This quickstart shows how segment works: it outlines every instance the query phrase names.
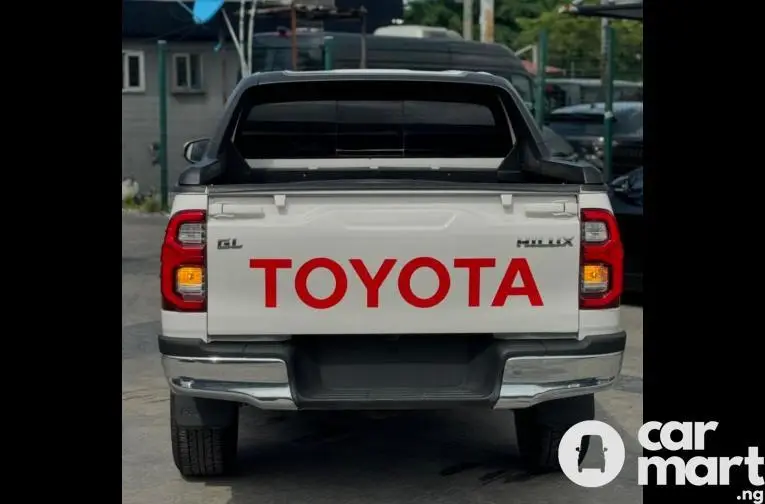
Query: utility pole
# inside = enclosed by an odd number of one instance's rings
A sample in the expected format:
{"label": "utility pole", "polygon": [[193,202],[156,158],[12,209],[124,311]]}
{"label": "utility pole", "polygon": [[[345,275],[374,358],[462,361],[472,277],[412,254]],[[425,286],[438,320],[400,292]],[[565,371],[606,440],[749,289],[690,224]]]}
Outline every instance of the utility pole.
{"label": "utility pole", "polygon": [[494,0],[480,0],[480,13],[479,17],[480,35],[480,41],[483,43],[494,43]]}
{"label": "utility pole", "polygon": [[605,32],[606,43],[606,61],[604,79],[605,84],[604,91],[604,122],[603,159],[604,163],[603,173],[607,183],[611,181],[612,173],[613,141],[613,91],[614,69],[615,41],[614,30],[612,26],[608,25]]}
{"label": "utility pole", "polygon": [[545,117],[546,109],[545,85],[546,79],[548,35],[547,30],[543,28],[539,35],[539,43],[534,49],[534,60],[536,77],[534,112],[535,118],[540,128],[543,126]]}
{"label": "utility pole", "polygon": [[[613,130],[613,91],[614,69],[614,33],[608,18],[602,18],[601,23],[601,94],[604,104],[604,115],[603,160],[604,162],[603,173],[607,183],[611,183],[612,165],[612,156],[613,142],[612,138]],[[601,0],[601,5],[605,5],[614,4],[613,0]]]}
{"label": "utility pole", "polygon": [[463,38],[466,40],[473,40],[473,34],[472,36],[473,26],[473,0],[463,0],[463,13],[462,17],[463,25]]}
{"label": "utility pole", "polygon": [[169,209],[168,205],[169,199],[168,195],[169,191],[168,178],[168,151],[167,116],[167,44],[165,40],[158,40],[158,69],[159,115],[159,131],[160,135],[159,148],[160,180],[161,202],[161,207],[165,212]]}
{"label": "utility pole", "polygon": [[[606,89],[606,81],[608,54],[608,32],[610,25],[610,19],[605,17],[601,19],[601,31],[600,72],[602,81],[601,86],[602,91]],[[606,5],[613,4],[613,0],[600,0],[600,5]]]}

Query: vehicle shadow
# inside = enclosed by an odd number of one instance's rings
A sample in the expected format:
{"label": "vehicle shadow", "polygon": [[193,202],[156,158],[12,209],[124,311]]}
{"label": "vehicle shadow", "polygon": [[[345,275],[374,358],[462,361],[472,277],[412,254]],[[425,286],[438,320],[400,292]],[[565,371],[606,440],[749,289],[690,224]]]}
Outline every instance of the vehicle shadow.
{"label": "vehicle shadow", "polygon": [[[239,448],[240,468],[236,476],[223,479],[207,480],[206,485],[229,487],[231,494],[228,504],[252,504],[266,502],[304,502],[319,503],[362,502],[371,504],[401,502],[436,502],[447,498],[452,502],[470,502],[474,492],[488,485],[526,481],[533,478],[520,468],[515,446],[513,414],[509,412],[463,411],[382,412],[376,413],[347,412],[286,414],[270,414],[245,408],[242,413]],[[539,477],[559,479],[560,474]]]}

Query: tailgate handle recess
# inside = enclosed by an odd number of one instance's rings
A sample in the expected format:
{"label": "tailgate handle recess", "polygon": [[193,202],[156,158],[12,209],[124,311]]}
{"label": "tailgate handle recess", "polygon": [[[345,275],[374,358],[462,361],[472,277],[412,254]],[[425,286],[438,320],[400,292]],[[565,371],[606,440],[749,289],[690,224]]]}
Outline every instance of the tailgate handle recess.
{"label": "tailgate handle recess", "polygon": [[557,202],[543,203],[538,203],[526,205],[525,210],[526,216],[547,217],[551,216],[556,217],[569,217],[576,216],[578,212],[578,203],[561,201],[555,201]]}
{"label": "tailgate handle recess", "polygon": [[228,219],[241,217],[260,218],[265,217],[265,212],[262,206],[254,205],[224,203],[211,203],[208,208],[208,214],[210,218],[217,219]]}

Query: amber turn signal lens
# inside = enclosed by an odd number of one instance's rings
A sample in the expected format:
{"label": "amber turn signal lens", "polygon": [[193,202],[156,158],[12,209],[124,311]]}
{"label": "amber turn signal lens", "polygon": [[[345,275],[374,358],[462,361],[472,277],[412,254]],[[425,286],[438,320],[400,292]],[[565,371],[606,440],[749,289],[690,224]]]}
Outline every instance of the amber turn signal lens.
{"label": "amber turn signal lens", "polygon": [[177,269],[176,272],[176,288],[179,293],[199,293],[203,291],[204,287],[204,268],[199,266],[185,266]]}
{"label": "amber turn signal lens", "polygon": [[593,293],[604,292],[608,290],[609,280],[609,270],[607,266],[600,264],[585,264],[582,268],[582,292],[587,293]]}

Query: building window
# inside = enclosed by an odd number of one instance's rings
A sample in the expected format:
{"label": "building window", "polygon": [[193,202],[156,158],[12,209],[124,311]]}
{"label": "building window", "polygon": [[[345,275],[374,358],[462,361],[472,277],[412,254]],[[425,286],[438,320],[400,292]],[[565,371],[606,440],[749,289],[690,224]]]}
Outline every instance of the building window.
{"label": "building window", "polygon": [[202,59],[200,54],[192,54],[184,53],[182,54],[174,54],[173,59],[173,84],[176,91],[202,91]]}
{"label": "building window", "polygon": [[122,63],[123,67],[122,74],[122,92],[143,92],[145,89],[145,77],[144,54],[142,51],[122,50]]}

